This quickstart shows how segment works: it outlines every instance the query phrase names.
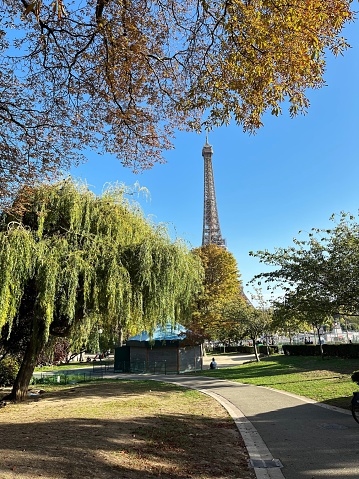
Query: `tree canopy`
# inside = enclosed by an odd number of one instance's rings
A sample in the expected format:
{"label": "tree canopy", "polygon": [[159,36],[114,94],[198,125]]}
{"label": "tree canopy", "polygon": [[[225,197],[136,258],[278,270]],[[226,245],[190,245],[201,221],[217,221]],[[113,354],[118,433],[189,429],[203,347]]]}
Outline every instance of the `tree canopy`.
{"label": "tree canopy", "polygon": [[323,229],[313,228],[305,240],[294,240],[294,245],[287,248],[277,248],[275,252],[261,251],[251,254],[259,258],[261,262],[274,267],[274,270],[255,276],[254,281],[264,281],[271,288],[280,287],[284,292],[285,296],[282,306],[284,305],[292,311],[303,312],[314,323],[316,318],[324,318],[329,315],[341,314],[358,315],[359,309],[359,224],[353,215],[342,213],[338,221],[335,215],[331,220],[336,224],[330,229]]}
{"label": "tree canopy", "polygon": [[325,56],[329,50],[336,54],[341,53],[348,46],[340,34],[345,23],[353,19],[349,0],[258,0],[205,1],[87,0],[1,0],[2,22],[0,29],[0,138],[1,142],[0,197],[4,203],[19,184],[49,175],[81,159],[86,148],[113,153],[126,165],[136,170],[150,168],[157,161],[163,161],[162,151],[171,147],[171,138],[176,127],[198,130],[228,123],[232,118],[246,130],[253,131],[262,125],[262,115],[267,111],[280,115],[283,102],[288,101],[290,115],[306,111],[309,105],[305,90],[324,86]]}
{"label": "tree canopy", "polygon": [[201,261],[204,271],[203,287],[196,298],[195,304],[193,310],[192,320],[190,325],[191,329],[198,333],[205,335],[213,339],[217,339],[219,335],[223,334],[223,328],[230,326],[223,312],[227,303],[240,297],[242,292],[239,272],[236,261],[232,253],[221,247],[214,244],[210,244],[193,250],[193,252]]}
{"label": "tree canopy", "polygon": [[180,241],[172,242],[163,227],[157,227],[146,220],[139,209],[126,200],[124,187],[109,188],[101,197],[97,197],[84,186],[77,186],[69,179],[56,184],[39,186],[28,192],[27,210],[19,218],[3,213],[0,223],[0,332],[10,338],[12,333],[19,335],[18,323],[26,336],[26,349],[13,393],[14,397],[21,398],[25,394],[37,357],[51,337],[70,337],[74,340],[85,341],[95,328],[109,329],[115,327],[128,333],[154,329],[159,324],[178,321],[189,315],[193,297],[200,287],[202,279],[202,268],[199,261]]}

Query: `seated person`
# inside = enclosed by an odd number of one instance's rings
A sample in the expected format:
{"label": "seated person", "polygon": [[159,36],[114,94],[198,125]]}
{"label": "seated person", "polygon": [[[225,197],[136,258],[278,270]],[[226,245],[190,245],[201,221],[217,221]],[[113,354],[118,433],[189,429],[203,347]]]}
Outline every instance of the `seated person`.
{"label": "seated person", "polygon": [[210,369],[215,369],[217,368],[217,364],[214,357],[213,359],[212,357],[212,360],[210,364]]}

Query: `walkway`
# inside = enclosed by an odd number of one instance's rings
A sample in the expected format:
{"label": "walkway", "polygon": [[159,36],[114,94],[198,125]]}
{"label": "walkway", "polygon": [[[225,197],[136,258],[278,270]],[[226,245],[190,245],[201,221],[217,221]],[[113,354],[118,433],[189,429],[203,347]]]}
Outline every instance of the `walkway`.
{"label": "walkway", "polygon": [[[342,409],[321,405],[311,400],[268,388],[249,385],[206,377],[198,377],[187,375],[134,375],[107,373],[105,377],[116,377],[125,379],[148,379],[174,383],[182,386],[196,389],[213,397],[222,404],[233,418],[244,440],[258,479],[359,479],[359,426],[352,418],[350,412]],[[221,367],[233,365],[233,357],[227,361],[220,359]],[[211,361],[209,356],[206,360]]]}
{"label": "walkway", "polygon": [[257,475],[257,479],[322,479],[326,478],[337,479],[359,479],[359,426],[354,421],[349,412],[338,408],[320,407],[312,401],[267,388],[202,377],[176,376],[164,376],[157,379],[196,389],[210,395],[223,404],[234,419],[244,439]]}

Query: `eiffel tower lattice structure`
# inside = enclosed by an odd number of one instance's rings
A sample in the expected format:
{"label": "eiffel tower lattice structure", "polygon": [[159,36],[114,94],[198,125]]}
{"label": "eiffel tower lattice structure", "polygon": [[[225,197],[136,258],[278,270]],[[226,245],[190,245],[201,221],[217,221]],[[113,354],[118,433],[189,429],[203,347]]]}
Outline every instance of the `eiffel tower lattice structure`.
{"label": "eiffel tower lattice structure", "polygon": [[222,238],[218,215],[215,191],[213,170],[212,163],[213,148],[208,142],[208,138],[206,138],[206,142],[202,150],[202,155],[204,159],[204,210],[203,223],[202,246],[211,244],[215,244],[222,247],[226,247],[226,241]]}

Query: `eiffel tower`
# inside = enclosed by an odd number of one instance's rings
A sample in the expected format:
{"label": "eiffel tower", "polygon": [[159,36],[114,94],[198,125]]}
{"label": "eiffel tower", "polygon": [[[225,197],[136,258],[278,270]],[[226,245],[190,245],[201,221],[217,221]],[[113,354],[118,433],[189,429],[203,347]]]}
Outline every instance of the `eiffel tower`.
{"label": "eiffel tower", "polygon": [[204,159],[204,210],[203,223],[202,246],[211,244],[215,244],[222,247],[226,247],[226,243],[221,234],[220,226],[218,216],[215,192],[214,180],[212,162],[213,148],[208,142],[208,137],[206,137],[206,142],[202,150],[202,155]]}

